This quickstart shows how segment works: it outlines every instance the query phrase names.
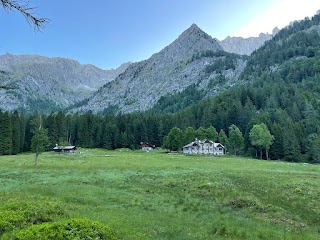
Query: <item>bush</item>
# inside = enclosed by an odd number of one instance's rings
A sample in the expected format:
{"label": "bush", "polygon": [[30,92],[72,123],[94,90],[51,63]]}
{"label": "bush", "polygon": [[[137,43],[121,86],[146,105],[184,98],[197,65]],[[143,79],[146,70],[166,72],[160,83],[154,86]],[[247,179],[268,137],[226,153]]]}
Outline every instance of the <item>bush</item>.
{"label": "bush", "polygon": [[5,233],[15,230],[24,228],[34,224],[38,224],[41,223],[54,221],[62,217],[68,217],[67,213],[61,205],[61,204],[49,201],[45,198],[37,198],[24,196],[20,198],[24,200],[14,198],[2,199],[0,200],[7,200],[0,205],[0,237]]}
{"label": "bush", "polygon": [[48,223],[44,223],[30,226],[24,229],[10,233],[4,235],[2,239],[31,240],[38,240],[61,239],[65,240],[72,239],[94,239],[113,240],[117,239],[113,231],[109,227],[105,226],[100,223],[96,222],[86,219],[73,219],[56,222]]}
{"label": "bush", "polygon": [[66,212],[60,204],[55,202],[48,201],[47,199],[42,198],[40,199],[35,201],[31,200],[19,201],[14,200],[8,203],[3,205],[0,209],[11,211],[13,211],[18,214],[22,214],[24,217],[26,222],[28,222],[31,224],[35,224],[44,222],[48,222],[52,221],[58,217],[62,216],[66,214]]}
{"label": "bush", "polygon": [[24,216],[21,212],[17,212],[8,210],[3,210],[5,211],[0,211],[0,238],[5,232],[9,232],[18,227],[18,228],[22,227],[26,225],[25,217]]}

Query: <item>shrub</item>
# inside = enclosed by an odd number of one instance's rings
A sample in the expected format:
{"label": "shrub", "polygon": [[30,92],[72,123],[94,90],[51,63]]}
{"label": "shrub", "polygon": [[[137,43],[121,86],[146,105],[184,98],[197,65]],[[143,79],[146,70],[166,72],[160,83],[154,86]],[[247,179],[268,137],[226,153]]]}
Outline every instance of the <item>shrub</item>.
{"label": "shrub", "polygon": [[113,231],[109,227],[105,226],[100,223],[92,221],[88,219],[69,219],[71,220],[58,221],[60,222],[44,223],[30,226],[24,229],[12,232],[4,235],[2,239],[29,240],[40,240],[59,239],[63,240],[74,239],[94,239],[109,240],[113,240],[117,239]]}
{"label": "shrub", "polygon": [[3,210],[5,211],[0,211],[0,236],[7,232],[11,231],[17,227],[19,228],[26,225],[25,217],[24,216],[21,212],[17,212],[8,210]]}
{"label": "shrub", "polygon": [[37,200],[32,200],[32,199],[21,201],[14,200],[3,205],[0,209],[2,209],[15,212],[15,213],[23,215],[25,219],[25,221],[31,224],[35,224],[44,222],[48,222],[52,221],[58,217],[62,216],[66,214],[66,212],[60,204],[55,202],[48,201],[47,199],[42,198]]}
{"label": "shrub", "polygon": [[0,200],[7,200],[0,205],[0,237],[5,233],[15,230],[24,228],[29,226],[35,224],[54,221],[62,217],[69,217],[61,204],[54,202],[49,201],[45,198],[41,198],[29,197],[25,196],[20,199],[13,198],[3,199]]}

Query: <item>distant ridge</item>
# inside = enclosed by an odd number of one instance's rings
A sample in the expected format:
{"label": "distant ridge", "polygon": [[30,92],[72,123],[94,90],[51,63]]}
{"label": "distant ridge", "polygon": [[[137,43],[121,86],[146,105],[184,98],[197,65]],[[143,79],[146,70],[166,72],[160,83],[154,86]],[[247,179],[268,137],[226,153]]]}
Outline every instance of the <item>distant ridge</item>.
{"label": "distant ridge", "polygon": [[231,37],[229,36],[223,40],[219,42],[223,49],[228,52],[233,53],[244,55],[249,55],[260,47],[267,41],[271,39],[275,34],[279,32],[279,28],[274,28],[272,32],[272,34],[266,33],[260,33],[258,37],[251,37],[247,38],[239,37]]}
{"label": "distant ridge", "polygon": [[37,55],[14,55],[9,53],[0,56],[0,109],[5,110],[37,111],[45,112],[57,110],[61,110],[76,102],[88,97],[106,83],[111,81],[124,71],[131,63],[125,64],[114,70],[103,70],[92,65],[88,64],[81,64],[74,60],[60,57],[51,58]]}

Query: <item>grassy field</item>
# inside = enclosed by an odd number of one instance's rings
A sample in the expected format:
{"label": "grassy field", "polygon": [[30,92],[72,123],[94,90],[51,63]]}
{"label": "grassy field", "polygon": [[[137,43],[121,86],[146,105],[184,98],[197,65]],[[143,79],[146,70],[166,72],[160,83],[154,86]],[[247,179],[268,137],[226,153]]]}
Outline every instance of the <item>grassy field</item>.
{"label": "grassy field", "polygon": [[120,239],[281,239],[320,239],[320,165],[315,165],[265,161],[232,157],[170,155],[160,151],[147,152],[123,150],[114,151],[83,149],[74,154],[66,154],[44,153],[40,155],[38,167],[34,167],[34,154],[0,157],[0,204],[5,204],[9,201],[22,201],[32,198],[35,202],[47,199],[60,205],[68,211],[68,218],[86,218],[100,222],[112,228]]}

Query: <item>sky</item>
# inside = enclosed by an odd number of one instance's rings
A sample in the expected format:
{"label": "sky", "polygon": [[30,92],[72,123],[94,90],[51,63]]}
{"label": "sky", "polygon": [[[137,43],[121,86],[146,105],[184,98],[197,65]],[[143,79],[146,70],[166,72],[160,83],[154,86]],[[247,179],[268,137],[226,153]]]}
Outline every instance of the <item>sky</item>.
{"label": "sky", "polygon": [[83,64],[92,64],[104,69],[115,68],[128,61],[135,62],[147,59],[153,54],[159,51],[172,42],[185,30],[194,23],[207,33],[213,37],[222,40],[228,36],[240,36],[244,37],[257,36],[261,33],[271,33],[274,27],[283,28],[293,21],[303,19],[308,16],[313,16],[320,8],[320,0],[89,0],[29,0],[29,5],[37,7],[34,13],[37,17],[44,17],[51,20],[41,32],[34,31],[21,14],[17,12],[7,12],[0,8],[0,55],[7,53],[16,54],[36,54],[51,57],[64,57],[76,60]]}

